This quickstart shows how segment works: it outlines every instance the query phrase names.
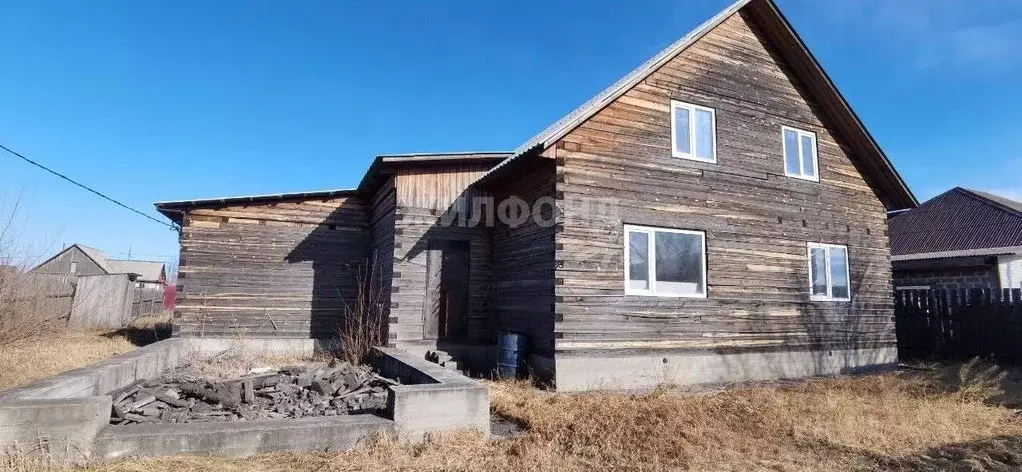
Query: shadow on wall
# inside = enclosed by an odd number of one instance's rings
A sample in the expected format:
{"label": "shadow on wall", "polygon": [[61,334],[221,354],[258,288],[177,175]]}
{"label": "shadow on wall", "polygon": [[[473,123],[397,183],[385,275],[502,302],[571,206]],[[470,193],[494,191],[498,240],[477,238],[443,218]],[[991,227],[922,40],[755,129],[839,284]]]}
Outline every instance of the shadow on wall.
{"label": "shadow on wall", "polygon": [[[489,289],[490,254],[489,233],[485,217],[477,224],[472,223],[473,210],[472,199],[482,194],[475,190],[467,190],[460,193],[454,202],[442,211],[423,208],[405,210],[421,214],[405,217],[396,224],[401,227],[405,246],[395,251],[395,263],[403,265],[418,265],[422,269],[402,272],[403,280],[414,277],[412,293],[421,293],[421,302],[411,305],[413,313],[404,314],[420,316],[424,327],[423,339],[437,339],[443,349],[443,341],[477,343],[486,341],[492,328],[487,302]],[[449,270],[457,264],[458,270]]]}
{"label": "shadow on wall", "polygon": [[288,264],[285,276],[276,280],[281,286],[279,290],[293,295],[292,299],[279,302],[283,312],[295,314],[293,321],[272,321],[274,331],[286,331],[289,337],[309,337],[315,339],[328,339],[338,337],[344,323],[344,313],[357,305],[370,262],[369,257],[369,246],[370,242],[368,209],[358,198],[348,197],[338,207],[331,211],[286,254],[285,260]]}
{"label": "shadow on wall", "polygon": [[[850,301],[812,301],[808,292],[810,284],[808,260],[801,269],[792,271],[789,280],[791,286],[800,287],[803,300],[785,307],[772,303],[764,303],[748,312],[752,316],[736,329],[753,331],[762,329],[763,325],[792,324],[777,327],[777,338],[782,342],[776,369],[780,370],[783,366],[800,366],[812,372],[831,372],[835,367],[840,366],[835,373],[846,374],[873,372],[890,367],[889,360],[877,353],[864,355],[856,350],[890,348],[895,348],[893,313],[884,314],[884,309],[891,309],[892,304],[879,301],[864,292],[869,290],[880,267],[870,258],[855,258],[855,247],[869,247],[870,241],[861,238],[843,242],[854,252],[850,255],[852,264],[849,268]],[[727,374],[740,377],[763,367],[758,365],[739,364],[729,366]],[[793,318],[778,317],[776,311],[792,308],[796,314]],[[735,352],[732,348],[719,348],[714,351],[721,354]]]}

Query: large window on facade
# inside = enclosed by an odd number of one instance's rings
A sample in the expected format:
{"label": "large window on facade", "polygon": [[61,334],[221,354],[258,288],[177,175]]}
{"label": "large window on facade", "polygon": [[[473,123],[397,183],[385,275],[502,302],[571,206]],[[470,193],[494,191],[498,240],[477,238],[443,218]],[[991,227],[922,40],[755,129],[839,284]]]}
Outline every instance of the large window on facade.
{"label": "large window on facade", "polygon": [[696,231],[625,225],[625,293],[631,295],[644,295],[674,297],[687,297],[706,298],[706,272],[705,233]]}
{"label": "large window on facade", "polygon": [[846,246],[814,243],[808,243],[808,250],[810,281],[810,294],[812,300],[825,300],[848,301],[851,297],[848,251]]}
{"label": "large window on facade", "polygon": [[672,156],[682,158],[708,162],[716,162],[715,110],[714,109],[672,100],[671,105],[671,128]]}
{"label": "large window on facade", "polygon": [[787,176],[816,181],[819,181],[818,168],[818,158],[817,141],[815,133],[784,126],[782,130],[782,148],[784,156],[785,174]]}

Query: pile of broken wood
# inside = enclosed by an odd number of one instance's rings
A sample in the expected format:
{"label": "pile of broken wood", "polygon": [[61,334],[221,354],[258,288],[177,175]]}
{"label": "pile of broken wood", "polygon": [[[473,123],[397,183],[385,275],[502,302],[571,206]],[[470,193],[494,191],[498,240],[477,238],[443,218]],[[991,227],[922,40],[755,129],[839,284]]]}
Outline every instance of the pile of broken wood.
{"label": "pile of broken wood", "polygon": [[388,395],[387,385],[397,385],[398,381],[382,377],[367,366],[354,366],[344,362],[332,366],[322,365],[302,365],[279,368],[254,368],[247,376],[226,380],[204,380],[170,374],[160,379],[142,381],[110,394],[114,397],[111,424],[128,424],[162,422],[184,423],[197,422],[215,422],[319,416],[330,416],[377,412],[386,408]]}

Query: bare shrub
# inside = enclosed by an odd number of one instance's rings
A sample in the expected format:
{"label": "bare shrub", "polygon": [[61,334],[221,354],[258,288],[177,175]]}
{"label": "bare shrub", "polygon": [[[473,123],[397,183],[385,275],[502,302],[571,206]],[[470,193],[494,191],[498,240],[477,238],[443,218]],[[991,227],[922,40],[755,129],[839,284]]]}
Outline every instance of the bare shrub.
{"label": "bare shrub", "polygon": [[373,348],[382,345],[385,341],[383,311],[383,297],[375,272],[375,265],[370,265],[367,269],[360,271],[355,299],[351,301],[345,301],[338,333],[340,344],[338,357],[353,364],[363,364],[368,362]]}
{"label": "bare shrub", "polygon": [[19,216],[20,199],[9,199],[0,194],[0,345],[13,343],[65,329],[74,289],[70,281],[63,277],[25,273],[31,261],[29,245],[24,242],[25,235],[21,227],[24,223]]}

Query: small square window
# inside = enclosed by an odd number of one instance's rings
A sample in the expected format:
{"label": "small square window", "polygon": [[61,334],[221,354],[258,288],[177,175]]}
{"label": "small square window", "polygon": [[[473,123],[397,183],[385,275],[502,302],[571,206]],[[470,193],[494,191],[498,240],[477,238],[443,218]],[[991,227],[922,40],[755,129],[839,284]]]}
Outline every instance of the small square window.
{"label": "small square window", "polygon": [[818,301],[847,301],[851,299],[848,253],[847,246],[812,243],[808,243],[808,251],[810,282],[810,299]]}
{"label": "small square window", "polygon": [[672,157],[715,163],[716,159],[715,109],[671,100],[671,133]]}
{"label": "small square window", "polygon": [[815,181],[819,181],[818,171],[818,154],[816,134],[808,131],[782,126],[782,149],[784,157],[785,172],[786,176]]}
{"label": "small square window", "polygon": [[706,275],[705,234],[700,231],[693,231],[625,225],[625,264],[626,270],[625,293],[629,295],[646,295],[670,297],[683,297],[706,298]]}

